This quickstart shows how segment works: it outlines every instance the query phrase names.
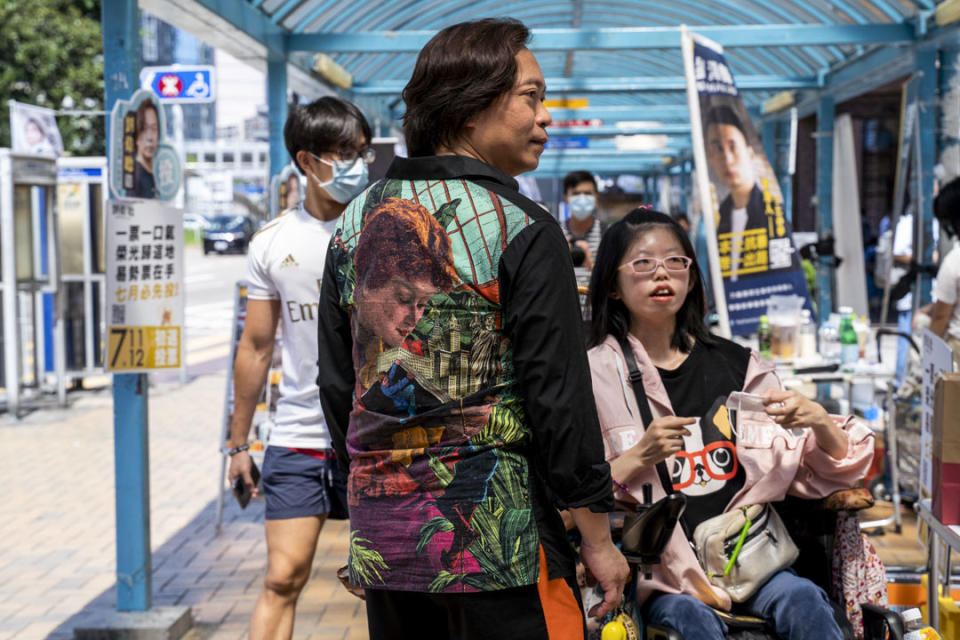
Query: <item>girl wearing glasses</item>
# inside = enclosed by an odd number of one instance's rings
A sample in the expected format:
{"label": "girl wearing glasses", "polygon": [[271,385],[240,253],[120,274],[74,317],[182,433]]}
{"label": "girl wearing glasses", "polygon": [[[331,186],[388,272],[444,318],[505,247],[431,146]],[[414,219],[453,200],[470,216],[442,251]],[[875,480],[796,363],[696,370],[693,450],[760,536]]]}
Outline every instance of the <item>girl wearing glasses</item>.
{"label": "girl wearing glasses", "polygon": [[[653,579],[639,582],[638,591],[645,621],[675,628],[687,638],[723,640],[728,629],[711,607],[731,611],[732,601],[726,592],[710,583],[687,540],[700,522],[739,506],[781,501],[787,493],[811,499],[853,486],[864,475],[873,453],[872,433],[850,419],[831,418],[821,406],[793,392],[784,391],[772,367],[751,350],[710,334],[704,323],[706,301],[701,274],[687,233],[668,215],[638,208],[608,229],[597,253],[590,288],[592,311],[589,354],[595,397],[617,499],[628,505],[639,501],[644,483],[652,484],[655,501],[670,491],[685,493],[688,506],[659,563],[653,567]],[[767,618],[782,639],[794,640],[803,638],[838,639],[842,637],[824,590],[788,569],[774,575],[752,598],[735,606],[736,612]],[[771,428],[738,435],[731,429],[722,401],[733,390],[763,395]],[[644,426],[623,357],[635,358],[653,420]],[[782,429],[804,428],[803,436],[776,437]],[[624,354],[620,344],[624,338],[631,352]]]}

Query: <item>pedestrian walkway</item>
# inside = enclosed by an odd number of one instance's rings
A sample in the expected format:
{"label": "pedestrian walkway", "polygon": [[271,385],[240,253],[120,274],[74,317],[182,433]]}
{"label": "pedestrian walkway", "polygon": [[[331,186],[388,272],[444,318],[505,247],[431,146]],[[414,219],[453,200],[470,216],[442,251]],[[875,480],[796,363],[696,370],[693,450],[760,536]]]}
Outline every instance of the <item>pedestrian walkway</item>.
{"label": "pedestrian walkway", "polygon": [[[15,423],[0,415],[0,441],[5,499],[0,503],[0,640],[72,639],[73,629],[98,611],[115,609],[115,536],[112,396],[109,389],[72,394],[70,409],[36,412]],[[150,405],[151,528],[153,555],[153,605],[191,605],[196,625],[188,638],[243,638],[264,575],[263,499],[256,500],[243,512],[230,497],[226,504],[222,534],[214,535],[222,403],[225,380],[222,373],[194,378],[185,386],[167,382],[151,388]],[[297,612],[295,638],[350,639],[367,638],[363,603],[343,590],[334,574],[347,560],[347,523],[329,521],[320,538],[313,574]]]}
{"label": "pedestrian walkway", "polygon": [[[4,498],[0,505],[0,640],[70,639],[74,628],[102,610],[115,610],[115,535],[112,395],[109,388],[70,394],[71,408],[37,411],[14,423],[0,414]],[[172,380],[151,387],[150,406],[151,519],[154,606],[190,605],[196,623],[187,640],[244,638],[265,570],[262,497],[243,510],[228,496],[221,535],[214,530],[220,458],[218,454],[225,378],[222,370],[194,378],[182,386]],[[334,572],[347,561],[348,523],[331,520],[321,534],[310,582],[302,595],[296,616],[295,639],[367,639],[364,603],[344,591]],[[916,543],[915,519],[908,511],[903,534],[873,537],[880,555],[889,565],[922,566],[926,557]],[[879,506],[864,516],[870,518],[887,516],[889,507]]]}

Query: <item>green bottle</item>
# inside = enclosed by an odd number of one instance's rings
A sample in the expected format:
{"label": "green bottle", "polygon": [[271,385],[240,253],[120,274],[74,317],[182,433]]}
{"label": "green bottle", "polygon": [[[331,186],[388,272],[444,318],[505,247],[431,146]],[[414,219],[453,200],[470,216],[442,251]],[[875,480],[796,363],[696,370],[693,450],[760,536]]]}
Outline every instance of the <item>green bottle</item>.
{"label": "green bottle", "polygon": [[771,355],[771,331],[767,315],[762,315],[759,320],[759,323],[757,327],[758,345],[759,354],[763,357],[769,359]]}
{"label": "green bottle", "polygon": [[850,315],[844,315],[841,320],[839,331],[841,347],[841,359],[843,364],[855,364],[859,359],[859,344],[857,334]]}

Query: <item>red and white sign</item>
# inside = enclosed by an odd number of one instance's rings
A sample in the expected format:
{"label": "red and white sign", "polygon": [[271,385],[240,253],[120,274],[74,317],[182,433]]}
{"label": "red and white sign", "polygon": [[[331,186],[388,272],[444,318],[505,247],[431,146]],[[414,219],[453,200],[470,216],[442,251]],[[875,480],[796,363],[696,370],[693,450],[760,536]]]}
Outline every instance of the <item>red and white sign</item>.
{"label": "red and white sign", "polygon": [[162,103],[208,103],[214,100],[216,96],[216,83],[214,67],[209,65],[172,65],[163,67],[144,67],[141,71],[140,76],[141,88],[150,91],[157,96]]}
{"label": "red and white sign", "polygon": [[165,74],[160,76],[159,83],[160,94],[165,97],[179,97],[183,89],[183,84],[179,76],[174,74]]}

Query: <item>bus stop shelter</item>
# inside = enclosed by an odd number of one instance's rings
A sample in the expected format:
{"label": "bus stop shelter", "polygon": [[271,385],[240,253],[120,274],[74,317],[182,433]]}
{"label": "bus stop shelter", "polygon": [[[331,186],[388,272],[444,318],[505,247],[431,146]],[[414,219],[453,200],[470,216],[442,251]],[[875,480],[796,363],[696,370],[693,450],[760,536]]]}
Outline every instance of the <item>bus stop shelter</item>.
{"label": "bus stop shelter", "polygon": [[[647,177],[689,174],[692,169],[692,148],[681,51],[681,25],[722,45],[778,178],[815,197],[816,231],[823,236],[833,228],[831,201],[834,188],[832,142],[835,115],[841,103],[908,77],[918,77],[919,168],[917,201],[927,237],[931,232],[935,164],[941,163],[951,175],[960,175],[960,91],[956,70],[960,64],[960,0],[879,0],[677,1],[669,3],[643,0],[628,3],[585,0],[471,0],[140,0],[138,7],[266,73],[271,174],[277,174],[289,161],[281,135],[292,93],[302,100],[335,93],[361,106],[379,135],[400,135],[401,92],[412,71],[418,51],[438,29],[464,20],[505,16],[517,18],[533,30],[531,47],[544,71],[553,118],[566,124],[550,129],[551,136],[585,138],[584,147],[546,150],[535,176],[556,177],[576,168],[602,174],[627,173]],[[103,0],[106,108],[129,96],[138,87],[139,55],[137,7],[124,0]],[[142,550],[129,556],[130,566],[117,570],[130,578],[119,591],[119,608],[135,611],[149,609],[149,571],[137,570],[136,563],[150,562]],[[799,117],[812,121],[812,170],[794,176],[792,159],[777,151],[789,143]],[[619,136],[656,136],[661,143],[648,150],[626,150],[616,141]],[[820,261],[821,303],[829,310],[832,272],[830,260]],[[133,483],[129,504],[136,505],[144,489]],[[141,503],[131,520],[149,518]],[[924,279],[920,298],[929,299],[930,281]],[[145,404],[129,414],[142,420]],[[928,261],[933,245],[925,242]]]}

